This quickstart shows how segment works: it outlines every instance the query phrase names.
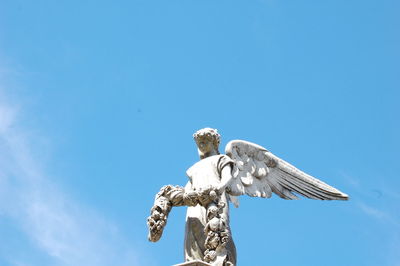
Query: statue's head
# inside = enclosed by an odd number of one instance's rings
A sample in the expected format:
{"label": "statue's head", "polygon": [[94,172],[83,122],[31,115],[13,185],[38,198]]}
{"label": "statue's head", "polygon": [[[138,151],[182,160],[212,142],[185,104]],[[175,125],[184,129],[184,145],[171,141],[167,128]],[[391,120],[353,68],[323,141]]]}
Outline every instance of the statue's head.
{"label": "statue's head", "polygon": [[201,158],[203,158],[207,157],[211,155],[219,154],[218,148],[220,143],[220,135],[217,131],[216,129],[208,128],[204,128],[199,130],[193,134],[194,140],[195,140],[198,147],[198,150]]}

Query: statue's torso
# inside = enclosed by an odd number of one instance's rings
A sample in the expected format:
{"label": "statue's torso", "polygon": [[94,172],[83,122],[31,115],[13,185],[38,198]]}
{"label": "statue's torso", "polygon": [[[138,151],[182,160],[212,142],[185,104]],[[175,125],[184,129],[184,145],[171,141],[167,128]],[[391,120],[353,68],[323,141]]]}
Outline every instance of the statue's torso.
{"label": "statue's torso", "polygon": [[[202,260],[205,249],[204,245],[206,237],[204,231],[204,229],[207,223],[206,218],[206,209],[200,205],[187,208],[186,226],[185,235],[185,260]],[[200,190],[211,186],[214,187],[218,187],[221,179],[221,170],[227,165],[232,163],[232,160],[226,155],[215,155],[203,159],[196,163],[191,167],[186,172],[190,180],[192,190]],[[226,194],[224,192],[221,197],[220,201],[225,203],[225,206],[223,210],[223,214],[228,224],[228,202]],[[231,252],[235,253],[235,248],[232,240],[228,248],[232,249]]]}
{"label": "statue's torso", "polygon": [[192,185],[192,189],[196,189],[197,190],[206,188],[210,186],[217,187],[219,183],[221,178],[220,174],[224,166],[232,160],[226,155],[215,155],[203,159],[199,161],[189,168],[186,173],[190,180]]}

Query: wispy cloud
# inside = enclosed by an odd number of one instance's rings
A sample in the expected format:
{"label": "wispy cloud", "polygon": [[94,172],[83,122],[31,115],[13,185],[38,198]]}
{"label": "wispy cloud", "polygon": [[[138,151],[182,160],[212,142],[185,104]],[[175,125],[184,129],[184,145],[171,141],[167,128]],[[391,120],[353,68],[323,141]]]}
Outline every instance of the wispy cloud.
{"label": "wispy cloud", "polygon": [[396,226],[400,226],[400,220],[396,214],[397,214],[398,199],[400,198],[400,194],[396,192],[391,189],[386,185],[379,185],[375,184],[369,187],[365,184],[358,178],[342,172],[341,174],[345,179],[350,187],[352,187],[354,195],[350,198],[355,202],[355,205],[365,214],[372,218],[381,222],[389,223]]}
{"label": "wispy cloud", "polygon": [[366,204],[362,202],[358,202],[357,204],[362,211],[366,214],[380,221],[389,223],[396,226],[400,226],[400,222],[388,212],[383,210],[381,210]]}
{"label": "wispy cloud", "polygon": [[396,265],[400,266],[399,246],[400,240],[400,223],[398,201],[400,197],[399,193],[395,191],[390,187],[388,182],[377,184],[374,179],[369,179],[374,181],[368,184],[365,180],[369,180],[367,178],[361,179],[349,174],[341,173],[353,191],[350,191],[350,196],[355,208],[366,217],[365,221],[369,220],[374,222],[378,227],[367,227],[368,232],[373,232],[378,235],[380,235],[379,247],[384,250],[381,265]]}
{"label": "wispy cloud", "polygon": [[[32,241],[35,245],[53,261],[55,265],[83,265],[87,266],[92,265],[100,266],[105,265],[138,265],[133,247],[122,236],[115,225],[89,208],[84,206],[69,196],[58,186],[52,183],[41,168],[41,163],[37,156],[37,152],[33,151],[29,143],[35,140],[28,136],[18,123],[17,111],[6,103],[0,101],[0,217],[6,217],[12,220]],[[31,261],[22,261],[15,258],[7,258],[12,265],[37,265]]]}

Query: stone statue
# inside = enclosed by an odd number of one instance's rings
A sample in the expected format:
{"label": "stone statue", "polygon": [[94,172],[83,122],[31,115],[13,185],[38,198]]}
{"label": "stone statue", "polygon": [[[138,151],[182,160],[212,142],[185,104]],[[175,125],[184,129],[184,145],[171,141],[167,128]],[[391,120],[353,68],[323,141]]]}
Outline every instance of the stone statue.
{"label": "stone statue", "polygon": [[149,217],[147,221],[149,229],[149,240],[155,242],[159,240],[166,224],[168,215],[173,206],[188,206],[186,220],[185,243],[185,261],[202,261],[214,266],[231,266],[236,265],[236,249],[230,232],[229,221],[229,201],[238,206],[237,196],[246,194],[252,197],[270,198],[273,192],[280,197],[288,200],[299,199],[294,193],[308,198],[320,200],[348,200],[347,195],[319,180],[301,171],[292,165],[276,156],[264,148],[256,144],[241,140],[230,141],[225,148],[225,154],[219,154],[220,136],[216,129],[205,128],[196,132],[193,136],[197,144],[200,160],[187,170],[189,181],[185,187],[168,185],[163,187],[157,195]]}

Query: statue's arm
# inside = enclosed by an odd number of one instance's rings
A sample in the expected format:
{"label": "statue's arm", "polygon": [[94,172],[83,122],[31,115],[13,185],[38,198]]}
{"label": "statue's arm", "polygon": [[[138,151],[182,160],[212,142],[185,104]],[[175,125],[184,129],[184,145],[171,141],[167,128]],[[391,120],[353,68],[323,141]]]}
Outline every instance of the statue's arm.
{"label": "statue's arm", "polygon": [[166,224],[169,213],[173,207],[178,206],[194,206],[198,204],[198,194],[192,190],[191,184],[189,181],[185,187],[169,185],[162,187],[155,197],[154,205],[151,209],[151,215],[148,217],[147,222],[149,228],[149,232],[148,239],[153,242],[157,241],[161,238],[163,230]]}
{"label": "statue's arm", "polygon": [[221,176],[221,180],[219,185],[217,189],[218,189],[219,193],[223,194],[222,193],[225,189],[230,183],[232,179],[232,166],[229,164],[227,164],[223,169],[222,167]]}

